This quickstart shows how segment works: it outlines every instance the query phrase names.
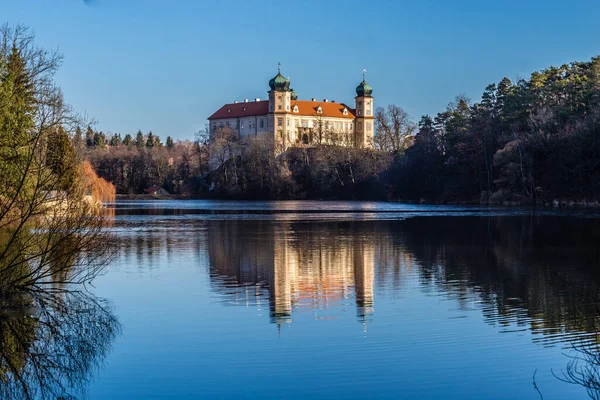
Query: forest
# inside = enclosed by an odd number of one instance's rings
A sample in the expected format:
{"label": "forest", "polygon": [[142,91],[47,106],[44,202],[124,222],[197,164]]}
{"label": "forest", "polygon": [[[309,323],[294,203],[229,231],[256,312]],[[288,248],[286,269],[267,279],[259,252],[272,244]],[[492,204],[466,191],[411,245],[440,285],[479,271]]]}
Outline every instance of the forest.
{"label": "forest", "polygon": [[[101,176],[113,183],[120,194],[136,194],[153,185],[165,187],[172,194],[195,198],[290,199],[357,199],[444,203],[517,204],[597,204],[600,194],[600,57],[594,57],[590,61],[576,62],[533,72],[529,78],[512,81],[506,77],[486,87],[479,101],[473,102],[462,94],[435,116],[423,115],[416,124],[400,107],[394,105],[376,109],[374,149],[354,149],[340,146],[317,144],[309,148],[292,148],[278,155],[271,140],[259,137],[243,143],[232,132],[222,129],[215,133],[198,132],[193,141],[174,141],[170,136],[162,143],[160,137],[151,132],[122,135],[79,129],[73,137],[74,147],[84,153]],[[223,156],[220,167],[211,171],[210,159]]]}

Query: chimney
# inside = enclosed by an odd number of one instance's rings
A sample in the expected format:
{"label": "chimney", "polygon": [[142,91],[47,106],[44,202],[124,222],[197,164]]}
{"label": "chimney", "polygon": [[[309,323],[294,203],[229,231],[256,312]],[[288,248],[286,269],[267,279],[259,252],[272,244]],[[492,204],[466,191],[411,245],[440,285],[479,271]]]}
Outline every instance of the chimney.
{"label": "chimney", "polygon": [[260,98],[255,98],[255,102],[259,102],[260,100]]}
{"label": "chimney", "polygon": [[248,99],[244,99],[244,103],[248,103]]}
{"label": "chimney", "polygon": [[316,98],[311,98],[311,101],[315,102],[316,100]]}
{"label": "chimney", "polygon": [[324,101],[323,102],[327,103],[328,101],[328,99],[326,98],[322,100]]}
{"label": "chimney", "polygon": [[232,103],[237,104],[238,104],[238,101],[236,100]]}
{"label": "chimney", "polygon": [[335,100],[331,100],[332,103],[335,103]]}

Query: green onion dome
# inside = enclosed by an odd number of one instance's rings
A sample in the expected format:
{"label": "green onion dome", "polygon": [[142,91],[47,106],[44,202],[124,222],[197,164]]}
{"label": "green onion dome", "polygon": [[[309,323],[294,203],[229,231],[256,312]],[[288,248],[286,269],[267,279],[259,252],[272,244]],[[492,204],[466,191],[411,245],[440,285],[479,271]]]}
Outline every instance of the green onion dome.
{"label": "green onion dome", "polygon": [[357,86],[356,91],[357,95],[359,96],[363,96],[370,97],[372,93],[373,90],[371,86],[367,84],[364,78],[360,85]]}
{"label": "green onion dome", "polygon": [[273,78],[269,81],[269,85],[271,89],[271,90],[288,91],[290,86],[290,80],[286,78],[283,76],[278,72],[278,74]]}
{"label": "green onion dome", "polygon": [[290,89],[291,91],[290,95],[291,99],[292,100],[296,100],[298,99],[298,95],[297,94],[294,90],[295,89]]}

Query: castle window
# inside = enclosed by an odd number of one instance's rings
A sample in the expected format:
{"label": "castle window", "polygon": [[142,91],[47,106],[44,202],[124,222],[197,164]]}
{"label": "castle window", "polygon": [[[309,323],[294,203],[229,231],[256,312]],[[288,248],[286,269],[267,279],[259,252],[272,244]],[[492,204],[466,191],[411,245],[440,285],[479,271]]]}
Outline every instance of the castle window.
{"label": "castle window", "polygon": [[278,110],[282,110],[282,105],[278,105]]}
{"label": "castle window", "polygon": [[362,115],[362,111],[360,109],[358,112],[358,115]]}
{"label": "castle window", "polygon": [[297,112],[295,113],[299,112],[298,106],[296,105],[294,105],[293,112]]}
{"label": "castle window", "polygon": [[366,129],[367,131],[371,131],[371,127],[372,127],[370,122],[367,122],[366,125]]}
{"label": "castle window", "polygon": [[317,114],[322,114],[322,107],[320,106],[318,106],[316,112],[317,110]]}
{"label": "castle window", "polygon": [[260,128],[264,128],[264,120],[261,119],[260,122]]}
{"label": "castle window", "polygon": [[286,110],[289,111],[290,109],[289,105],[286,105]]}
{"label": "castle window", "polygon": [[244,122],[242,121],[240,121],[240,129],[242,129],[243,131],[244,127]]}
{"label": "castle window", "polygon": [[357,105],[359,106],[357,107],[361,107],[362,105],[362,101],[359,101]]}
{"label": "castle window", "polygon": [[246,111],[246,107],[243,107],[242,110],[244,113]]}
{"label": "castle window", "polygon": [[358,130],[362,130],[362,122],[359,121],[357,124],[357,128]]}
{"label": "castle window", "polygon": [[305,120],[303,120],[301,121],[302,127],[307,128],[308,126],[308,122]]}
{"label": "castle window", "polygon": [[343,115],[348,115],[348,113],[347,108],[344,108],[343,111]]}
{"label": "castle window", "polygon": [[248,125],[248,129],[252,129],[252,121],[249,121]]}
{"label": "castle window", "polygon": [[366,110],[366,115],[369,116],[371,115],[371,110],[372,109],[368,108]]}
{"label": "castle window", "polygon": [[290,121],[288,118],[287,123],[288,128],[290,125]]}
{"label": "castle window", "polygon": [[226,126],[229,127],[230,127],[230,122],[228,121],[226,121]]}
{"label": "castle window", "polygon": [[279,127],[283,126],[283,118],[278,118],[277,121],[278,128]]}

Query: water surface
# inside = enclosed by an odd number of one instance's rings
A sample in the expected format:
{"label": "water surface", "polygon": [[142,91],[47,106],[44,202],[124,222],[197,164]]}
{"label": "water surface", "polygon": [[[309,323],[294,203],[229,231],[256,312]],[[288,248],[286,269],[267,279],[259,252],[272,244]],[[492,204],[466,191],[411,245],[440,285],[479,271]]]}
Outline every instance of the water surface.
{"label": "water surface", "polygon": [[124,201],[116,203],[113,230],[120,242],[118,257],[94,283],[94,294],[110,300],[123,329],[89,388],[90,399],[290,398],[539,399],[532,376],[545,399],[585,398],[585,390],[562,382],[552,375],[565,369],[572,343],[596,343],[598,318],[593,298],[600,280],[598,214],[585,210],[522,209],[405,205],[387,203],[331,202]]}

